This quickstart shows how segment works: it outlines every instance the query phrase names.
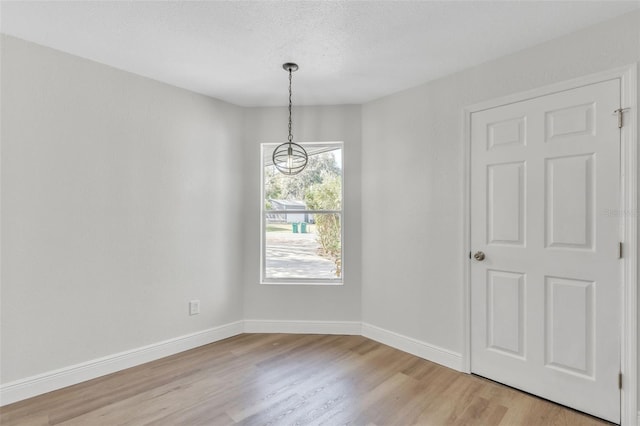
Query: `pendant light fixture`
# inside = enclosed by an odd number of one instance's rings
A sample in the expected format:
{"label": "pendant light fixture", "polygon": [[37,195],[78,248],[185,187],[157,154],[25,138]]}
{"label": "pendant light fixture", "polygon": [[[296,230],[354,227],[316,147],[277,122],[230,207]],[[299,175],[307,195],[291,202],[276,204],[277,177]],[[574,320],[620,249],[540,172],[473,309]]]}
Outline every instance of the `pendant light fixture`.
{"label": "pendant light fixture", "polygon": [[289,110],[288,133],[288,141],[276,147],[272,156],[273,163],[277,170],[286,175],[295,175],[299,173],[306,167],[308,160],[308,155],[304,148],[300,145],[293,142],[292,129],[292,72],[298,71],[298,65],[294,63],[285,63],[282,68],[289,72]]}

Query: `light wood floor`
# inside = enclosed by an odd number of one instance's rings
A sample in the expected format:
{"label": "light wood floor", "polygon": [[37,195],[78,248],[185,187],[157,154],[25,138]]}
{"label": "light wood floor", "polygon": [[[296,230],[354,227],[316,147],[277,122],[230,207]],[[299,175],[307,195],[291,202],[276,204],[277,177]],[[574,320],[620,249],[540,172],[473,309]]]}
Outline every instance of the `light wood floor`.
{"label": "light wood floor", "polygon": [[296,335],[276,334],[245,334],[4,407],[0,411],[0,425],[235,425],[341,425],[595,425],[608,423],[481,378],[457,372],[359,336]]}

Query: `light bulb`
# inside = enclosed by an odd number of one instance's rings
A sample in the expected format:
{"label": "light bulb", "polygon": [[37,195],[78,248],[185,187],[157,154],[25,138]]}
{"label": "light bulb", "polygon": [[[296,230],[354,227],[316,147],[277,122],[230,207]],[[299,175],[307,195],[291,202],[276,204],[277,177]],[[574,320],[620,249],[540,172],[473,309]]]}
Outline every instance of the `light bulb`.
{"label": "light bulb", "polygon": [[289,169],[293,168],[293,150],[291,145],[290,144],[288,148],[287,167]]}

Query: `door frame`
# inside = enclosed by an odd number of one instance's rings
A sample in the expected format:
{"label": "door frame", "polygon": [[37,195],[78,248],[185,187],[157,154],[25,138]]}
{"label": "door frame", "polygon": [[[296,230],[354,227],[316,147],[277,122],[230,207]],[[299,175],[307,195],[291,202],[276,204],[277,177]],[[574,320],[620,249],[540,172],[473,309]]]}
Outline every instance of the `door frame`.
{"label": "door frame", "polygon": [[621,393],[621,425],[635,425],[640,423],[640,416],[637,410],[638,378],[637,340],[638,322],[637,300],[638,228],[638,174],[637,170],[638,142],[637,63],[626,66],[494,99],[469,106],[464,109],[463,169],[463,255],[465,259],[463,275],[463,331],[462,372],[471,373],[471,263],[469,256],[472,250],[471,244],[470,183],[471,151],[471,115],[476,112],[601,82],[619,78],[621,85],[621,108],[630,108],[624,114],[624,125],[621,130],[621,195],[620,216],[622,220],[623,255],[622,266],[622,287],[620,304],[621,320],[621,371],[623,375],[623,383]]}

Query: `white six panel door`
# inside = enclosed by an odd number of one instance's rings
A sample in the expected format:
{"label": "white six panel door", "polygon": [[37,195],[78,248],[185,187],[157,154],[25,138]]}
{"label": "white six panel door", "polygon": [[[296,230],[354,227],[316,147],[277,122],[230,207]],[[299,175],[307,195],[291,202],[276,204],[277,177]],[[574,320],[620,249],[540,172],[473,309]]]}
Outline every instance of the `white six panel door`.
{"label": "white six panel door", "polygon": [[620,185],[620,134],[613,111],[620,106],[619,80],[611,80],[474,113],[471,117],[471,246],[474,253],[480,251],[486,255],[484,260],[471,259],[471,364],[472,372],[614,422],[620,421],[620,392],[618,388],[620,361],[620,312],[621,279],[618,246],[620,239],[620,221],[615,213],[619,207]]}

